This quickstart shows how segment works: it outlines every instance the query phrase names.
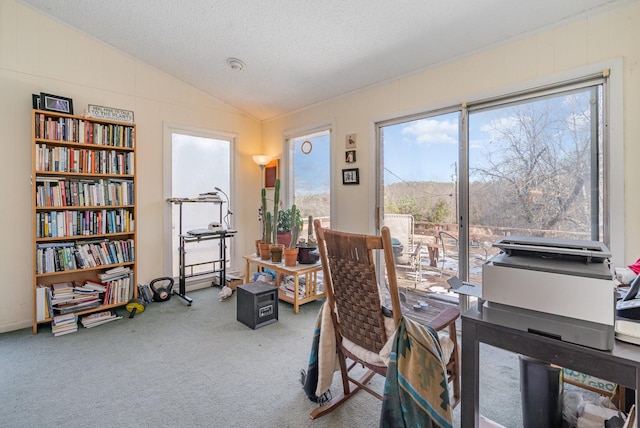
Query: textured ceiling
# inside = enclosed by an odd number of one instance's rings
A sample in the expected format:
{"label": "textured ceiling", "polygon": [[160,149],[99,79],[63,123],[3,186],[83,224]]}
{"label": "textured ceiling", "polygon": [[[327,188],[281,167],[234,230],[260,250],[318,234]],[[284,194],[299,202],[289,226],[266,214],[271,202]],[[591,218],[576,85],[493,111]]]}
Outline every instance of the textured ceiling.
{"label": "textured ceiling", "polygon": [[[24,3],[173,76],[258,119],[266,119],[403,75],[408,74],[486,47],[589,13],[631,0],[409,0],[75,0],[18,0]],[[242,72],[232,71],[226,61],[231,57],[240,58],[247,66]]]}

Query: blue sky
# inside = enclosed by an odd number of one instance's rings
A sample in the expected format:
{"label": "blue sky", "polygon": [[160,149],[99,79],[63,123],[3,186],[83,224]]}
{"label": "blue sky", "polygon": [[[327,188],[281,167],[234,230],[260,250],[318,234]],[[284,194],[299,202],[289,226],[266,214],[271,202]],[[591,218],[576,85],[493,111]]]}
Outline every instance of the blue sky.
{"label": "blue sky", "polygon": [[384,151],[385,179],[386,185],[402,181],[424,181],[453,182],[453,177],[456,173],[456,164],[458,160],[458,113],[445,114],[437,119],[430,118],[384,127]]}

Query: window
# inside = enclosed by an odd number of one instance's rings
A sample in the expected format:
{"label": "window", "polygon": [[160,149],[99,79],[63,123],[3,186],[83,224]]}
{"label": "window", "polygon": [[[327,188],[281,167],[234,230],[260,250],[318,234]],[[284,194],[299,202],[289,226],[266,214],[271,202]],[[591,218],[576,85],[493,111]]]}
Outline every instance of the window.
{"label": "window", "polygon": [[[490,256],[498,251],[490,247],[492,242],[505,235],[517,235],[586,240],[607,241],[604,232],[603,209],[604,205],[603,174],[604,132],[603,85],[600,81],[587,83],[584,87],[565,90],[561,89],[545,94],[535,94],[515,101],[508,99],[495,105],[469,109],[468,187],[469,213],[469,248],[479,247],[487,250]],[[473,257],[469,251],[470,275],[475,281],[480,281],[481,267],[474,269]]]}
{"label": "window", "polygon": [[378,123],[380,205],[386,225],[388,214],[409,215],[414,217],[413,246],[417,240],[431,245],[431,251],[424,251],[421,261],[430,283],[446,286],[443,280],[453,275],[474,283],[481,283],[482,264],[496,252],[491,244],[504,235],[519,235],[602,241],[610,245],[608,217],[611,210],[606,193],[608,177],[606,171],[608,147],[607,80],[601,76],[591,76],[569,82],[431,113]]}
{"label": "window", "polygon": [[[316,132],[303,134],[289,139],[289,180],[287,184],[292,202],[300,210],[301,216],[305,224],[304,231],[308,230],[308,217],[312,215],[314,219],[320,219],[325,227],[330,227],[330,194],[331,180],[330,131],[326,129]],[[302,233],[301,237],[306,239],[306,233]]]}
{"label": "window", "polygon": [[[170,177],[165,182],[165,193],[172,198],[194,198],[209,192],[217,192],[224,202],[222,206],[211,203],[182,203],[182,234],[194,229],[207,228],[211,222],[220,222],[224,228],[233,228],[231,212],[233,211],[226,197],[232,194],[231,183],[231,171],[234,136],[219,134],[204,130],[182,129],[177,127],[166,127],[164,140],[169,142],[169,146],[164,152],[170,156],[167,165]],[[187,264],[195,264],[192,271],[186,272],[196,274],[210,270],[212,266],[208,261],[217,257],[220,241],[212,240],[189,245]],[[170,214],[171,252],[168,256],[172,276],[177,277],[179,273],[179,262],[180,204],[170,204]],[[232,246],[232,240],[228,238],[227,247]],[[233,251],[227,251],[227,258]]]}

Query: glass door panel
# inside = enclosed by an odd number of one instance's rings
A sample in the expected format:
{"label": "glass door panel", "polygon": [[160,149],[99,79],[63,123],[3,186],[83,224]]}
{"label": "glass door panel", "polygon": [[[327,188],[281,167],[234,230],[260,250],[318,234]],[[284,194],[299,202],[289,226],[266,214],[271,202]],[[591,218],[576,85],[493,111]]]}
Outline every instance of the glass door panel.
{"label": "glass door panel", "polygon": [[414,286],[420,283],[422,288],[446,286],[446,280],[458,272],[457,248],[451,245],[443,246],[441,232],[452,236],[457,245],[458,189],[459,111],[401,122],[382,124],[379,128],[379,140],[381,161],[380,190],[381,224],[390,227],[393,238],[400,285]]}

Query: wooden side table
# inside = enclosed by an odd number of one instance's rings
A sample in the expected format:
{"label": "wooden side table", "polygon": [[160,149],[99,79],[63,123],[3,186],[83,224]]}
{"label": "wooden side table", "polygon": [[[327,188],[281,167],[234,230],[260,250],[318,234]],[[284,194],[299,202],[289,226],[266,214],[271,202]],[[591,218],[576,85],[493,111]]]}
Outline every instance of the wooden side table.
{"label": "wooden side table", "polygon": [[[243,256],[246,260],[245,283],[251,282],[251,266],[254,265],[256,270],[263,268],[269,269],[276,272],[276,283],[278,286],[278,298],[283,301],[293,304],[294,308],[294,314],[299,313],[299,306],[318,299],[326,297],[326,293],[323,287],[318,287],[318,274],[322,269],[322,265],[318,262],[314,264],[298,264],[292,267],[285,266],[283,263],[274,263],[269,260],[262,260],[260,257],[252,255]],[[280,281],[284,275],[289,275],[293,277],[294,283],[294,290],[293,295],[289,295],[279,287]],[[300,292],[300,277],[304,277],[304,293]]]}

